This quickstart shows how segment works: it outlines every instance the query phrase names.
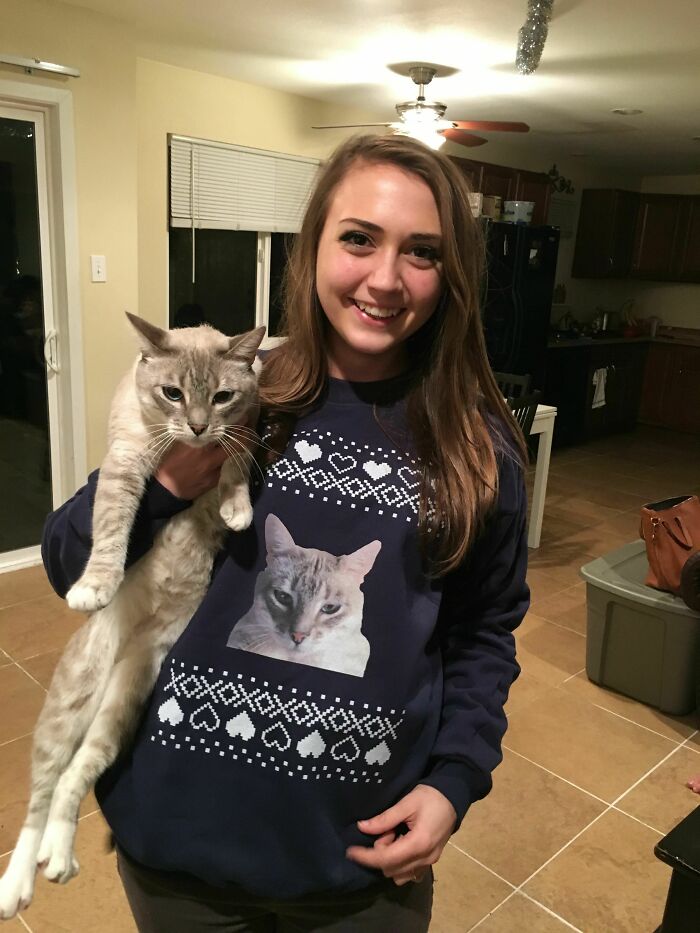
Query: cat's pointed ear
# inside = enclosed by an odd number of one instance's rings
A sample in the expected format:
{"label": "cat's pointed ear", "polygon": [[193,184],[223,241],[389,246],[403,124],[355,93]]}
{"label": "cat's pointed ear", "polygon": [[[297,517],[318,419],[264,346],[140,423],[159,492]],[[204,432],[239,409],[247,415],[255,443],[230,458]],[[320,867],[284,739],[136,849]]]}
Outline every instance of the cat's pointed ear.
{"label": "cat's pointed ear", "polygon": [[375,540],[349,555],[342,556],[342,566],[343,570],[355,576],[363,578],[367,575],[374,565],[376,558],[382,546],[380,540]]}
{"label": "cat's pointed ear", "polygon": [[228,350],[225,354],[225,358],[240,360],[251,366],[255,360],[256,354],[266,330],[265,326],[261,326],[251,331],[235,337],[230,338],[230,345]]}
{"label": "cat's pointed ear", "polygon": [[142,358],[147,358],[155,354],[162,354],[171,352],[169,336],[168,331],[160,328],[127,311],[126,314],[130,322],[136,331],[141,345],[142,353]]}
{"label": "cat's pointed ear", "polygon": [[265,536],[267,552],[269,553],[281,551],[287,551],[291,548],[295,547],[295,543],[291,535],[279,518],[271,513],[267,517],[265,524]]}

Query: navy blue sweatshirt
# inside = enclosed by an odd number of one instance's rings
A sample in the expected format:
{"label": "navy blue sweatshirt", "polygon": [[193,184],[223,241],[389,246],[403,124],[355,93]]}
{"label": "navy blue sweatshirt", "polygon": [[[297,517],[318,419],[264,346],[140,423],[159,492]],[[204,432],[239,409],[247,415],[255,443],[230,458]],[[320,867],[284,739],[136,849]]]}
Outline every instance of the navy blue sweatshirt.
{"label": "navy blue sweatshirt", "polygon": [[[348,891],[366,887],[381,876],[345,858],[347,846],[374,842],[358,830],[356,821],[378,815],[420,783],[435,787],[451,801],[460,823],[470,804],[488,793],[506,725],[503,707],[518,669],[512,632],[528,609],[525,493],[522,472],[512,456],[501,456],[499,501],[462,568],[434,581],[422,573],[418,537],[419,464],[402,445],[391,440],[401,428],[402,404],[385,404],[391,383],[353,384],[332,379],[324,403],[298,422],[284,455],[269,467],[254,489],[254,522],[246,532],[229,535],[206,597],[166,659],[132,745],[98,782],[97,798],[119,844],[134,860],[156,869],[186,872],[214,885],[237,884],[256,894],[288,899],[322,891]],[[96,477],[94,473],[85,488],[47,519],[43,545],[44,562],[55,590],[63,596],[85,565],[91,545],[91,513]],[[129,562],[145,554],[164,521],[189,505],[150,480],[132,532]]]}

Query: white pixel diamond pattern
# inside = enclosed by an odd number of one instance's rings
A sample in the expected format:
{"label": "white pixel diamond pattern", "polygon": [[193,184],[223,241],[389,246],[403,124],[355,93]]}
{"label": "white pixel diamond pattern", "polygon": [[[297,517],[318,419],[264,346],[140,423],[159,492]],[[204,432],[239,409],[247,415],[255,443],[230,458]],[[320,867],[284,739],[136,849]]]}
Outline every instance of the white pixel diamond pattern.
{"label": "white pixel diamond pattern", "polygon": [[244,763],[255,764],[306,779],[333,779],[358,783],[382,783],[382,768],[389,761],[405,711],[386,710],[363,704],[361,713],[352,700],[345,703],[306,691],[306,697],[296,696],[296,689],[266,683],[260,687],[253,677],[203,671],[172,660],[158,709],[151,740],[178,750],[209,753],[214,750],[219,758],[227,756]]}

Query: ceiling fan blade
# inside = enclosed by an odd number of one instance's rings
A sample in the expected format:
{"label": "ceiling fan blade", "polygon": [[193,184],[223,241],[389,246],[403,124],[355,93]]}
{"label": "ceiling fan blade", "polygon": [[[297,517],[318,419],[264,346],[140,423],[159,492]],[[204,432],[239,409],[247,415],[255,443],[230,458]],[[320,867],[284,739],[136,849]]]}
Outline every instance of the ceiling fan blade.
{"label": "ceiling fan blade", "polygon": [[475,147],[487,143],[486,139],[459,129],[445,129],[438,132],[451,141],[469,147]]}
{"label": "ceiling fan blade", "polygon": [[390,123],[365,123],[361,124],[349,124],[327,125],[317,125],[310,127],[314,129],[322,129],[331,128],[335,129],[339,128],[372,127],[387,127],[393,125]]}
{"label": "ceiling fan blade", "polygon": [[452,120],[454,128],[465,130],[478,130],[484,132],[496,132],[500,131],[509,132],[529,132],[530,128],[527,124],[519,122],[485,121],[478,120],[474,121],[464,121]]}

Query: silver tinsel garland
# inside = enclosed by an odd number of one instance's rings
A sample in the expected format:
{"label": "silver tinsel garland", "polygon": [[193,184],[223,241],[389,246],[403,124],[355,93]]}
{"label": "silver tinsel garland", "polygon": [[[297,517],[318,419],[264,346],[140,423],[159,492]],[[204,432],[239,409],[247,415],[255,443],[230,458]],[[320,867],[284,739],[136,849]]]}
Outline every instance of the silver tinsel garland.
{"label": "silver tinsel garland", "polygon": [[526,21],[519,31],[519,36],[516,57],[516,68],[520,74],[530,74],[535,71],[539,64],[548,33],[548,27],[552,14],[553,0],[528,0],[528,9]]}

